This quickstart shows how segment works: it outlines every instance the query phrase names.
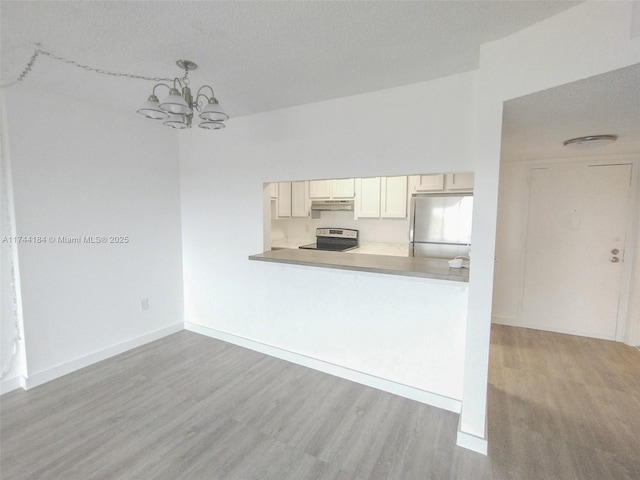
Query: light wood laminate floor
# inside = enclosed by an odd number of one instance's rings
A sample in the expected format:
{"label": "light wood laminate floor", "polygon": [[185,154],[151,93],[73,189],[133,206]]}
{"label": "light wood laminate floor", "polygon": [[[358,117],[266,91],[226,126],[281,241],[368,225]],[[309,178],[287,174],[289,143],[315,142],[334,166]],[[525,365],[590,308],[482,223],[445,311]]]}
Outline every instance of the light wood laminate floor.
{"label": "light wood laminate floor", "polygon": [[457,415],[186,331],[167,337],[26,392],[16,390],[0,398],[0,477],[4,480],[176,479],[301,480],[324,479],[350,480],[501,479],[640,479],[640,352],[624,345],[516,328],[493,326],[489,394],[489,457],[455,446]]}
{"label": "light wood laminate floor", "polygon": [[640,480],[640,350],[620,343],[522,328],[493,325],[490,356],[488,418],[490,454],[495,478],[504,479],[618,480]]}

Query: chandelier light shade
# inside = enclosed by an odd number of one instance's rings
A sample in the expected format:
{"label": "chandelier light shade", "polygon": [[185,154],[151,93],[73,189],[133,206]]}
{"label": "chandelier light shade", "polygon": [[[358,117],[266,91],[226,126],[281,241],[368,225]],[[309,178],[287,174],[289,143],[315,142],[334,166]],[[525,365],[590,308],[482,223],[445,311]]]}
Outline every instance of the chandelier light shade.
{"label": "chandelier light shade", "polygon": [[192,108],[182,97],[180,93],[176,88],[172,88],[169,94],[163,101],[159,106],[163,110],[167,112],[177,114],[184,115],[188,114],[192,112]]}
{"label": "chandelier light shade", "polygon": [[137,112],[142,115],[146,117],[146,118],[159,120],[168,118],[168,114],[164,110],[160,108],[158,98],[153,93]]}
{"label": "chandelier light shade", "polygon": [[209,100],[209,103],[207,104],[199,115],[201,119],[219,122],[227,120],[229,117],[219,104],[216,98],[212,96]]}
{"label": "chandelier light shade", "polygon": [[201,128],[213,130],[224,128],[225,126],[222,122],[218,121],[204,121],[197,125]]}
{"label": "chandelier light shade", "polygon": [[[174,78],[172,86],[165,83],[159,83],[154,86],[151,94],[146,101],[137,111],[140,115],[153,120],[165,120],[163,124],[172,128],[179,129],[191,128],[195,110],[199,113],[199,117],[202,121],[198,124],[199,128],[214,130],[225,128],[224,123],[229,117],[215,98],[213,88],[208,85],[204,85],[198,89],[194,99],[191,93],[188,76],[189,71],[197,69],[197,64],[188,60],[179,60],[175,63],[185,71],[183,78]],[[168,88],[168,94],[160,103],[156,94],[156,89],[161,87]],[[210,90],[210,95],[204,94],[203,89],[207,94]]]}

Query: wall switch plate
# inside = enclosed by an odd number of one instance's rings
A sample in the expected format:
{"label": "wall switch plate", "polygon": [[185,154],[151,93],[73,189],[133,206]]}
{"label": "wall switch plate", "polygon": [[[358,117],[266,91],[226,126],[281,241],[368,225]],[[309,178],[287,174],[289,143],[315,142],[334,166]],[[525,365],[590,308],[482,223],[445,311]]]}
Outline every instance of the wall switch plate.
{"label": "wall switch plate", "polygon": [[149,300],[146,298],[140,300],[140,310],[141,312],[145,311],[149,309]]}

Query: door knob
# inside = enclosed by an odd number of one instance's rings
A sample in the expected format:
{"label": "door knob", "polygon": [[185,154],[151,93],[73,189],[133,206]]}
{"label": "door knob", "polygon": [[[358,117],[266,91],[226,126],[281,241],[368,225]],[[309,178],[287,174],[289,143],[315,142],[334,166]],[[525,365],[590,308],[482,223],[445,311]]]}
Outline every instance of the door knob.
{"label": "door knob", "polygon": [[615,256],[611,257],[610,261],[613,263],[618,263],[620,261],[619,257]]}
{"label": "door knob", "polygon": [[619,249],[615,248],[611,250],[611,254],[616,255],[619,253]]}

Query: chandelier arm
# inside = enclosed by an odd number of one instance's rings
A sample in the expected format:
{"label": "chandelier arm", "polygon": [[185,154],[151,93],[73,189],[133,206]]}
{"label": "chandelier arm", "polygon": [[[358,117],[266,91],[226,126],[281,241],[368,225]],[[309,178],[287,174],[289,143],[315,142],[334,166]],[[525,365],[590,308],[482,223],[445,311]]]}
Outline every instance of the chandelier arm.
{"label": "chandelier arm", "polygon": [[197,98],[201,95],[201,91],[203,89],[208,88],[211,92],[211,98],[208,97],[204,94],[202,94],[202,95],[206,97],[208,102],[210,99],[215,97],[214,91],[212,87],[208,85],[203,85],[197,90],[196,97]]}
{"label": "chandelier arm", "polygon": [[[193,103],[194,107],[200,112],[202,110],[202,106],[200,103],[200,97],[204,97],[205,100],[204,104],[208,103],[210,99],[210,98],[206,96],[207,95],[201,93],[197,93]],[[200,88],[198,91],[199,92]]]}
{"label": "chandelier arm", "polygon": [[156,83],[158,84],[154,85],[152,92],[153,95],[156,95],[156,88],[160,86],[162,86],[168,88],[170,91],[171,89],[172,88],[168,85],[164,83]]}

